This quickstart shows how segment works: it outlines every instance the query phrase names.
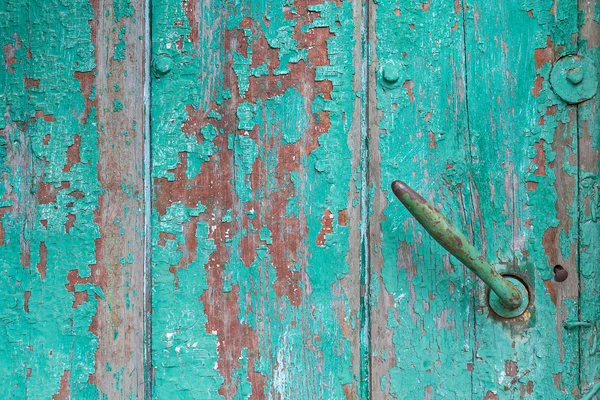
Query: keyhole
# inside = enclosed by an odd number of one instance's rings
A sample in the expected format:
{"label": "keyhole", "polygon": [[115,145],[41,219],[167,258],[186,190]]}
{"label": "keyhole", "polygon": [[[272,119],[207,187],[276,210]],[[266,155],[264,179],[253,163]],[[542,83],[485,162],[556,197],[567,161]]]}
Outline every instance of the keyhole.
{"label": "keyhole", "polygon": [[560,282],[562,282],[566,280],[568,276],[568,272],[560,265],[556,265],[553,270],[554,272],[554,277],[555,281]]}

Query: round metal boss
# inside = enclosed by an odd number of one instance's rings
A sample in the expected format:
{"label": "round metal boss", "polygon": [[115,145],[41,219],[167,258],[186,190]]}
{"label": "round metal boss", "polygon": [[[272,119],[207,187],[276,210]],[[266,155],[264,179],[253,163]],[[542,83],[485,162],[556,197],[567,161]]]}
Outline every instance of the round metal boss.
{"label": "round metal boss", "polygon": [[504,306],[499,297],[492,291],[489,292],[488,302],[490,307],[498,316],[509,319],[518,317],[524,313],[529,304],[529,292],[525,285],[517,278],[510,276],[506,276],[504,278],[514,285],[521,294],[522,302],[518,308],[512,310],[509,308]]}
{"label": "round metal boss", "polygon": [[583,102],[593,97],[597,91],[598,81],[598,74],[592,61],[588,58],[577,55],[569,55],[559,59],[554,65],[551,72],[550,79],[551,86],[556,95],[566,102],[572,104]]}

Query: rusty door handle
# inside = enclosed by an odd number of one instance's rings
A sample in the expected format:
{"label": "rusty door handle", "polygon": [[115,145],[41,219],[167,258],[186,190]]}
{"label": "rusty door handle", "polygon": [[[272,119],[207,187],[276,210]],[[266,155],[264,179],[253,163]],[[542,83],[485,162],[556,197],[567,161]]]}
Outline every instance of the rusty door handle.
{"label": "rusty door handle", "polygon": [[483,281],[487,284],[496,296],[490,295],[490,307],[499,315],[510,318],[520,315],[526,307],[528,301],[527,290],[521,282],[513,278],[506,278],[499,274],[485,258],[451,222],[432,205],[404,182],[396,180],[392,184],[392,190],[395,195],[415,218],[435,240],[472,271]]}

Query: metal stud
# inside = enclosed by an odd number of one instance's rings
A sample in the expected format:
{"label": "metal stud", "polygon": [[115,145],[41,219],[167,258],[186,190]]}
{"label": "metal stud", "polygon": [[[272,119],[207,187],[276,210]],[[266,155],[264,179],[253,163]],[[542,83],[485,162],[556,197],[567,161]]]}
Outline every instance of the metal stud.
{"label": "metal stud", "polygon": [[598,76],[593,62],[588,58],[578,55],[569,55],[559,59],[553,66],[550,76],[550,81],[552,89],[557,96],[567,103],[574,104],[588,100],[596,94],[598,83]]}

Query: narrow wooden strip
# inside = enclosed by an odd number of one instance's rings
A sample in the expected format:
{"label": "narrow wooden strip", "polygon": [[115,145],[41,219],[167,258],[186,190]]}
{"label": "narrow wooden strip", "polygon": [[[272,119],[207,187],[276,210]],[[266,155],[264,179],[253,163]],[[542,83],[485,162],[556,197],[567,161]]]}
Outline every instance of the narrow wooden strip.
{"label": "narrow wooden strip", "polygon": [[[599,174],[600,146],[600,123],[599,96],[597,92],[593,99],[579,104],[578,108],[579,164],[579,226],[580,240],[579,244],[580,308],[578,320],[590,323],[590,328],[580,329],[580,353],[581,357],[580,372],[580,389],[582,394],[588,393],[600,385],[600,219],[600,178]],[[593,62],[594,70],[588,72],[598,75],[600,67],[600,23],[598,19],[600,8],[599,2],[580,0],[579,9],[582,14],[578,52]]]}

